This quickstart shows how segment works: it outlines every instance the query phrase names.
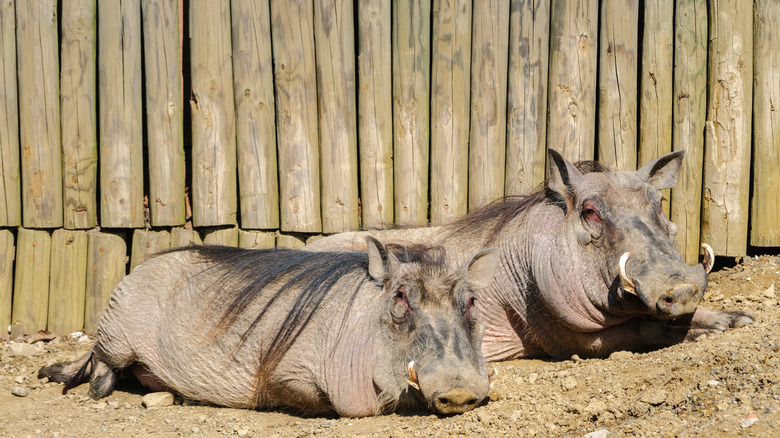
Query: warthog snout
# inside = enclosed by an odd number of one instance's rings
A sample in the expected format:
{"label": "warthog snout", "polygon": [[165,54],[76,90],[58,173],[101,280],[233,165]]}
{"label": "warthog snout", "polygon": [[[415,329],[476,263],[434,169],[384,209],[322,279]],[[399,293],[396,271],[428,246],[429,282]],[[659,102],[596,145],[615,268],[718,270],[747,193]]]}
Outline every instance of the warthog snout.
{"label": "warthog snout", "polygon": [[455,388],[451,390],[437,395],[434,399],[433,406],[438,413],[445,414],[457,414],[466,412],[476,407],[481,400],[471,391],[461,388]]}
{"label": "warthog snout", "polygon": [[677,285],[673,288],[660,296],[657,302],[656,306],[659,313],[671,316],[678,316],[694,312],[696,308],[701,300],[702,294],[700,289],[697,285],[689,283]]}

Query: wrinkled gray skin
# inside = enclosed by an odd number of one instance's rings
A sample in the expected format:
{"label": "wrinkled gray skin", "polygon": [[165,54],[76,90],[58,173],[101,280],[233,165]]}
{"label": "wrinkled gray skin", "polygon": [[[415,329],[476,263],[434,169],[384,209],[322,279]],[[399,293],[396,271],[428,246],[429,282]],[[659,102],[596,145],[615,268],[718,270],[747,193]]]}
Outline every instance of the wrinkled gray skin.
{"label": "wrinkled gray skin", "polygon": [[[754,319],[742,313],[709,311],[698,306],[707,287],[706,273],[702,265],[687,266],[672,242],[678,228],[663,215],[661,190],[671,188],[676,183],[684,152],[677,151],[646,164],[639,171],[611,172],[592,162],[572,164],[555,151],[549,150],[549,178],[544,188],[527,198],[502,200],[446,226],[371,232],[387,242],[411,243],[427,242],[445,246],[453,264],[461,263],[466,254],[485,247],[499,247],[501,260],[494,284],[481,294],[481,314],[487,326],[482,350],[489,361],[535,356],[570,357],[575,354],[584,357],[604,356],[619,350],[638,350],[661,347],[693,339],[704,334],[751,323]],[[309,244],[306,249],[314,251],[328,249],[359,247],[362,232],[349,232],[328,237]],[[625,252],[631,252],[625,271],[636,287],[633,292],[621,286],[618,261]],[[524,202],[528,203],[526,208],[515,207]]]}
{"label": "wrinkled gray skin", "polygon": [[[250,251],[233,248],[211,248],[211,259],[194,249],[165,253],[139,266],[118,285],[98,329],[96,344],[90,353],[78,360],[42,368],[38,376],[68,382],[64,391],[90,378],[90,396],[100,398],[112,393],[119,370],[130,367],[143,384],[153,390],[169,389],[189,399],[230,407],[289,407],[306,414],[336,413],[343,416],[362,417],[403,409],[427,407],[437,413],[450,414],[468,411],[486,399],[490,381],[481,349],[483,329],[474,306],[474,290],[491,284],[498,260],[497,250],[480,251],[464,268],[454,271],[442,264],[419,258],[412,262],[401,262],[378,241],[367,237],[368,253],[315,253],[291,250]],[[335,282],[309,321],[283,355],[258,395],[255,384],[260,360],[266,354],[273,337],[301,292],[299,285],[287,293],[278,293],[281,283],[309,272]],[[259,279],[284,257],[296,257],[291,270],[261,290],[257,298],[241,305],[236,319],[224,326],[218,322],[236,293],[234,289],[246,286],[245,272]],[[274,295],[279,297],[262,317],[262,309]],[[414,359],[415,378],[410,377],[406,366]],[[307,271],[309,265],[320,263],[320,271]],[[255,330],[246,331],[254,320],[260,321]],[[343,269],[334,278],[333,269]]]}

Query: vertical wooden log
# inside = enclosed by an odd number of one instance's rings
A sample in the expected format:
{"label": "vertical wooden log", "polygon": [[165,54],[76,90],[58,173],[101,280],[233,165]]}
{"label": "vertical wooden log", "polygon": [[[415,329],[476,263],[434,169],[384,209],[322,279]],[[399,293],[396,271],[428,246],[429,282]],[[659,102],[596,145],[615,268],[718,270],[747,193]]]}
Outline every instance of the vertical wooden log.
{"label": "vertical wooden log", "polygon": [[638,35],[639,0],[604,0],[601,4],[599,54],[598,151],[598,160],[614,170],[637,170],[637,105]]}
{"label": "vertical wooden log", "polygon": [[753,196],[751,202],[750,244],[757,246],[780,246],[780,159],[780,115],[778,111],[780,104],[780,51],[777,44],[780,33],[776,23],[780,23],[780,2],[767,0],[754,1],[754,71],[753,136],[754,147],[753,156]]}
{"label": "vertical wooden log", "polygon": [[170,247],[172,248],[185,247],[191,245],[201,245],[203,242],[199,234],[196,230],[179,227],[175,227],[170,230],[171,238]]}
{"label": "vertical wooden log", "polygon": [[745,255],[747,243],[751,148],[753,44],[753,2],[749,0],[710,0],[709,52],[708,93],[708,109],[705,130],[704,190],[702,212],[702,240],[710,244],[716,254],[732,256]]}
{"label": "vertical wooden log", "polygon": [[56,229],[52,236],[50,271],[49,298],[47,330],[59,334],[67,334],[84,329],[86,288],[88,241],[87,231],[74,231],[62,229]]}
{"label": "vertical wooden log", "polygon": [[299,249],[305,246],[305,241],[303,237],[297,235],[287,234],[279,234],[276,238],[276,248]]}
{"label": "vertical wooden log", "polygon": [[274,248],[276,243],[276,232],[268,232],[252,230],[239,230],[238,235],[238,245],[240,248],[251,249],[263,249]]}
{"label": "vertical wooden log", "polygon": [[547,94],[550,34],[550,16],[551,0],[536,1],[522,0],[513,0],[511,3],[510,22],[508,88],[507,107],[507,136],[505,194],[510,195],[528,194],[541,184],[545,178],[547,114]]}
{"label": "vertical wooden log", "polygon": [[167,231],[150,231],[137,229],[133,232],[131,251],[131,260],[130,271],[159,252],[171,248],[171,242],[170,233]]}
{"label": "vertical wooden log", "polygon": [[100,226],[111,228],[116,227],[130,228],[144,226],[143,183],[143,149],[141,67],[141,13],[139,0],[122,0],[101,3],[98,8],[98,36],[100,43],[98,47],[98,81],[100,109],[99,123],[100,185]]}
{"label": "vertical wooden log", "polygon": [[320,209],[320,184],[315,60],[313,26],[313,2],[302,0],[271,0],[271,21],[277,104],[277,133],[279,172],[280,217],[282,230],[302,232],[320,232],[322,228]]}
{"label": "vertical wooden log", "polygon": [[[673,76],[674,34],[674,0],[660,0],[644,3],[644,22],[642,40],[642,54],[640,76],[639,128],[638,153],[638,166],[671,152],[672,142]],[[670,215],[670,203],[663,204],[665,215]],[[663,195],[670,199],[669,191],[665,190]]]}
{"label": "vertical wooden log", "polygon": [[430,215],[432,224],[441,224],[466,214],[468,207],[468,148],[469,140],[472,4],[472,0],[434,0],[433,13],[431,116],[431,136]]}
{"label": "vertical wooden log", "polygon": [[505,183],[507,74],[508,62],[509,23],[510,9],[508,0],[477,1],[474,6],[471,88],[473,99],[471,110],[471,130],[469,148],[469,209],[473,210],[503,196]]}
{"label": "vertical wooden log", "polygon": [[16,4],[17,43],[19,86],[19,114],[21,149],[22,205],[24,226],[31,228],[59,227],[63,225],[62,188],[62,152],[60,132],[57,6],[55,0],[40,0]]}
{"label": "vertical wooden log", "polygon": [[143,0],[142,5],[143,18],[145,85],[145,107],[146,111],[149,190],[149,203],[152,226],[169,226],[182,225],[185,220],[185,160],[183,144],[183,108],[179,37],[178,0]]}
{"label": "vertical wooden log", "polygon": [[391,46],[391,0],[364,0],[358,2],[358,127],[360,166],[360,188],[362,219],[362,225],[364,229],[384,228],[393,223],[394,214],[393,193],[392,75]]}
{"label": "vertical wooden log", "polygon": [[415,0],[410,2],[402,1],[394,2],[392,10],[393,16],[393,85],[394,157],[395,223],[402,225],[425,225],[427,221],[429,142],[430,51],[430,18],[431,5],[429,0]]}
{"label": "vertical wooden log", "polygon": [[706,0],[676,0],[675,16],[674,82],[673,105],[673,130],[672,134],[673,150],[687,150],[676,186],[671,191],[671,219],[678,227],[679,231],[675,240],[678,248],[686,262],[690,264],[698,262],[699,251],[702,175],[704,146],[703,137],[706,109],[707,45],[707,9]]}
{"label": "vertical wooden log", "polygon": [[84,331],[89,334],[94,334],[101,317],[109,301],[110,295],[126,274],[127,258],[127,252],[125,240],[119,236],[92,230],[88,232],[87,269],[85,314],[84,319]]}
{"label": "vertical wooden log", "polygon": [[357,229],[359,225],[357,172],[357,152],[355,83],[354,14],[352,0],[315,0],[314,26],[316,35],[315,46],[317,65],[317,79],[321,183],[322,231],[328,233],[340,232]]}
{"label": "vertical wooden log", "polygon": [[238,247],[239,239],[238,227],[221,227],[219,228],[207,229],[204,233],[203,243],[207,245],[220,245]]}
{"label": "vertical wooden log", "polygon": [[19,228],[17,235],[16,257],[12,311],[12,327],[11,334],[14,339],[20,335],[27,334],[46,329],[49,294],[49,279],[51,256],[51,237],[48,231]]}
{"label": "vertical wooden log", "polygon": [[232,0],[231,5],[232,21],[234,86],[236,113],[237,157],[240,204],[240,223],[243,228],[279,228],[279,207],[274,100],[273,67],[271,44],[270,12],[268,1],[242,0]]}
{"label": "vertical wooden log", "polygon": [[233,88],[230,13],[228,1],[194,0],[190,6],[190,24],[192,92],[191,106],[192,112],[192,167],[193,225],[198,226],[211,226],[235,224],[237,219],[235,107]]}
{"label": "vertical wooden log", "polygon": [[597,27],[598,21],[598,0],[553,0],[551,19],[550,63],[548,94],[548,147],[558,150],[569,160],[574,161],[594,158],[595,148],[595,140],[594,136],[596,124],[595,112],[596,98],[597,47],[598,41]]}
{"label": "vertical wooden log", "polygon": [[13,233],[9,230],[3,228],[0,232],[0,333],[6,334],[6,328],[11,324],[12,308],[13,282],[13,271],[15,250]]}
{"label": "vertical wooden log", "polygon": [[0,2],[0,226],[21,226],[21,202],[19,140],[19,113],[17,87],[16,30],[15,1]]}
{"label": "vertical wooden log", "polygon": [[64,227],[70,229],[82,229],[95,227],[97,219],[97,107],[96,74],[96,19],[95,0],[63,0],[62,8],[61,94],[63,174],[64,188]]}

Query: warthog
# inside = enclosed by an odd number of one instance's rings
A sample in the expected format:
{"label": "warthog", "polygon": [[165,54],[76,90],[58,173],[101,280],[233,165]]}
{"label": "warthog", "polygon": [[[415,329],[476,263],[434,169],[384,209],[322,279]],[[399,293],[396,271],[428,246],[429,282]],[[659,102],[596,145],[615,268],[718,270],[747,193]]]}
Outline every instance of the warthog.
{"label": "warthog", "polygon": [[[675,186],[684,153],[680,151],[668,154],[650,162],[637,171],[613,172],[596,162],[586,161],[573,165],[554,150],[549,150],[549,179],[535,192],[527,196],[506,198],[473,212],[450,224],[436,227],[388,230],[373,232],[387,242],[408,243],[427,242],[445,246],[456,265],[470,252],[480,248],[496,247],[501,249],[501,260],[494,284],[481,294],[481,313],[487,326],[482,348],[488,361],[544,355],[567,359],[575,354],[585,357],[605,356],[615,351],[655,348],[693,339],[703,334],[752,323],[752,317],[738,312],[706,310],[698,306],[707,286],[707,276],[714,258],[709,248],[701,265],[687,266],[672,242],[678,228],[663,214],[661,190]],[[306,248],[313,251],[360,247],[363,231],[335,235],[311,243]]]}
{"label": "warthog", "polygon": [[76,361],[41,368],[39,376],[66,383],[63,391],[90,379],[89,396],[100,399],[113,391],[119,370],[131,368],[141,383],[153,390],[172,390],[187,399],[240,408],[287,407],[306,414],[336,413],[343,416],[357,417],[425,407],[442,414],[464,413],[485,400],[494,374],[488,374],[481,350],[483,326],[478,318],[477,291],[491,284],[498,261],[497,250],[480,251],[458,272],[446,267],[443,248],[394,248],[392,253],[376,239],[367,237],[367,252],[315,253],[297,250],[247,250],[223,247],[192,247],[160,255],[135,268],[118,286],[98,327],[96,343],[89,353]]}

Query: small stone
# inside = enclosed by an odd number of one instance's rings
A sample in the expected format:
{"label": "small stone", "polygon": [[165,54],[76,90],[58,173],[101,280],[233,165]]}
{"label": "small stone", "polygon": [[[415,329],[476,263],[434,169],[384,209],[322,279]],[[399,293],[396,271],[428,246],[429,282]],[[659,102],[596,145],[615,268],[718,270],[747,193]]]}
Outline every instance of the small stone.
{"label": "small stone", "polygon": [[749,427],[759,421],[759,419],[754,413],[750,413],[740,421],[740,427],[744,429]]}
{"label": "small stone", "polygon": [[584,412],[589,418],[597,418],[603,413],[607,411],[607,405],[602,401],[597,400],[593,400],[585,407]]}
{"label": "small stone", "polygon": [[248,435],[249,431],[250,430],[244,429],[238,429],[236,432],[238,436],[243,437]]}
{"label": "small stone", "polygon": [[601,429],[588,433],[584,435],[584,438],[606,438],[608,435],[608,430],[604,429]]}
{"label": "small stone", "polygon": [[335,426],[336,426],[336,422],[332,420],[325,420],[320,423],[320,427],[327,428],[331,428]]}
{"label": "small stone", "polygon": [[629,359],[633,357],[633,353],[629,351],[617,351],[610,354],[609,359],[614,360],[624,360]]}
{"label": "small stone", "polygon": [[162,407],[166,407],[172,405],[174,401],[174,394],[167,392],[156,392],[152,393],[149,393],[144,396],[142,400],[142,404],[145,408]]}
{"label": "small stone", "polygon": [[577,363],[579,363],[583,361],[577,354],[573,354],[570,359],[574,362]]}
{"label": "small stone", "polygon": [[15,356],[26,357],[35,355],[41,352],[43,349],[39,348],[32,344],[22,343],[12,343],[10,347],[11,356]]}
{"label": "small stone", "polygon": [[11,390],[11,394],[18,397],[26,397],[29,393],[29,392],[25,387],[17,386],[13,386]]}
{"label": "small stone", "polygon": [[533,384],[538,379],[539,375],[536,373],[530,373],[528,377],[528,380],[530,384]]}
{"label": "small stone", "polygon": [[711,387],[717,387],[719,384],[720,383],[716,380],[709,380],[707,383],[708,386]]}
{"label": "small stone", "polygon": [[17,376],[14,380],[15,383],[22,384],[24,383],[24,377],[22,376]]}
{"label": "small stone", "polygon": [[641,396],[640,401],[644,402],[651,405],[656,406],[661,404],[665,401],[667,397],[667,393],[662,390],[648,390]]}
{"label": "small stone", "polygon": [[773,282],[768,289],[763,292],[762,296],[766,298],[776,298],[775,286],[774,282]]}
{"label": "small stone", "polygon": [[577,387],[578,383],[577,380],[570,376],[568,376],[563,379],[562,384],[563,388],[567,390],[571,390]]}
{"label": "small stone", "polygon": [[106,402],[102,401],[96,403],[91,406],[93,409],[102,410],[109,406],[108,405]]}
{"label": "small stone", "polygon": [[107,399],[106,402],[107,406],[113,408],[118,408],[119,406],[119,402],[115,400],[111,399]]}

